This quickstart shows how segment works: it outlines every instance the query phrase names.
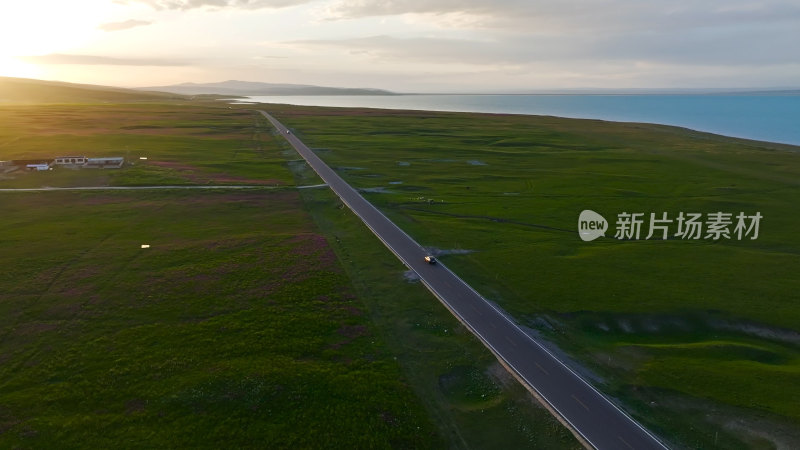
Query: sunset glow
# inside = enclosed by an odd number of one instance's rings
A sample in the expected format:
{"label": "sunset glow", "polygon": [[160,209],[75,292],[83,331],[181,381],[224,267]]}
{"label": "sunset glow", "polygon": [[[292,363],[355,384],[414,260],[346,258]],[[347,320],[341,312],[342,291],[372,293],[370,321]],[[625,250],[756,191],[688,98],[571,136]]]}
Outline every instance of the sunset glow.
{"label": "sunset glow", "polygon": [[33,0],[25,2],[15,2],[0,7],[0,56],[27,56],[63,52],[80,46],[97,37],[96,27],[109,10],[107,2],[90,0],[80,2],[78,7],[75,2],[65,2],[56,0],[44,1]]}
{"label": "sunset glow", "polygon": [[236,79],[392,89],[400,91],[490,91],[498,89],[692,87],[792,87],[800,77],[800,50],[785,43],[800,41],[799,10],[790,0],[775,0],[757,3],[743,0],[696,2],[686,0],[642,2],[631,0],[533,2],[474,0],[467,2],[419,1],[389,2],[365,0],[87,0],[76,2],[54,0],[32,0],[0,4],[0,75],[42,77],[67,81],[134,87],[182,82],[208,82]]}

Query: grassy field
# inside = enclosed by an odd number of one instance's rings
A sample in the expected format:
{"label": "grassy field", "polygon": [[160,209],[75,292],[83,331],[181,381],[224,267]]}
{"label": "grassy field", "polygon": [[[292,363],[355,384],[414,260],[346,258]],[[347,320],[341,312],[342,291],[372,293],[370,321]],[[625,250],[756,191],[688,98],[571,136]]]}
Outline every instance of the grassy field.
{"label": "grassy field", "polygon": [[39,173],[14,172],[3,176],[0,171],[0,188],[38,187],[176,185],[259,185],[280,186],[292,183],[291,175],[285,168],[283,158],[277,155],[274,141],[262,133],[268,131],[255,127],[256,119],[250,112],[198,104],[146,104],[115,104],[83,105],[78,109],[73,105],[0,105],[0,160],[50,158],[71,155],[95,157],[106,156],[121,156],[126,158],[126,166],[120,170],[80,170],[61,168]]}
{"label": "grassy field", "polygon": [[[406,269],[397,259],[329,190],[324,189],[302,190],[305,203],[317,223],[326,234],[374,322],[403,369],[410,385],[424,403],[451,448],[510,448],[575,449],[581,447],[571,434],[553,418],[441,304],[420,283],[408,279]],[[316,176],[306,164],[294,166],[298,184],[313,184]]]}
{"label": "grassy field", "polygon": [[[639,418],[676,445],[689,447],[766,448],[799,444],[800,409],[792,397],[800,380],[800,269],[797,200],[800,196],[800,148],[732,139],[668,127],[540,117],[313,108],[270,105],[264,108],[274,113],[344,177],[424,245],[443,251],[442,260],[526,325],[551,338],[580,361],[604,389],[620,400]],[[621,212],[663,213],[696,212],[762,213],[763,218],[758,240],[653,240],[623,241],[607,238],[588,243],[577,237],[577,217],[582,209],[596,210],[613,223]]]}
{"label": "grassy field", "polygon": [[137,91],[128,89],[89,85],[8,77],[0,76],[0,103],[21,105],[42,104],[111,103],[137,102],[135,103],[174,101],[172,102],[186,103],[190,101],[189,97],[167,93]]}
{"label": "grassy field", "polygon": [[[0,261],[5,269],[0,276],[0,447],[184,446],[360,447],[575,448],[575,439],[548,415],[420,284],[404,280],[403,267],[327,190],[293,190],[319,181],[254,112],[207,102],[132,97],[116,104],[118,93],[89,95],[82,104],[0,105],[0,160],[78,155],[127,157],[122,170],[63,170],[0,174],[0,188],[58,186],[255,185],[255,190],[215,192],[171,191],[0,193]],[[531,329],[551,339],[579,362],[572,363],[676,448],[794,448],[800,443],[800,409],[792,397],[800,378],[800,324],[798,212],[800,153],[796,147],[743,141],[667,127],[517,116],[331,109],[269,105],[272,111],[365,195],[463,277]],[[579,211],[595,209],[612,223],[620,212],[759,212],[764,216],[758,240],[581,241],[576,234]]]}
{"label": "grassy field", "polygon": [[4,235],[0,245],[2,299],[0,318],[0,447],[72,448],[83,447],[314,447],[324,443],[332,448],[439,446],[438,434],[367,315],[330,248],[302,209],[298,193],[260,192],[224,193],[46,193],[2,194]]}
{"label": "grassy field", "polygon": [[0,160],[59,156],[63,154],[122,155],[134,164],[119,170],[55,170],[44,173],[9,173],[0,182],[0,187],[246,184],[264,187],[243,191],[113,191],[0,193],[0,265],[0,448],[168,447],[349,448],[578,448],[574,437],[532,399],[422,286],[404,281],[402,267],[363,226],[325,190],[293,190],[294,184],[318,184],[320,180],[273,136],[256,113],[208,104],[126,103],[0,106]]}
{"label": "grassy field", "polygon": [[[297,191],[256,189],[244,191],[173,191],[0,193],[0,221],[4,231],[0,249],[0,448],[272,447],[285,448],[332,447],[440,447],[446,442],[405,378],[323,235],[319,234]],[[4,179],[4,187],[51,185],[222,184],[291,185],[294,181],[282,151],[251,113],[201,105],[151,104],[81,105],[1,107],[0,159],[33,158],[59,153],[104,154],[129,149],[125,156],[149,155],[148,162],[117,171],[56,171]]]}

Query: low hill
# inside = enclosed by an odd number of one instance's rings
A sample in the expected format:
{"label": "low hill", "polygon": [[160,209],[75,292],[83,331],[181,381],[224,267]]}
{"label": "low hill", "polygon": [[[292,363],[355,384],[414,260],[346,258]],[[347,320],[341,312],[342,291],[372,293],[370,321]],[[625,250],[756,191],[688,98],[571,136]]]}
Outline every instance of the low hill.
{"label": "low hill", "polygon": [[216,83],[184,83],[176,85],[140,88],[143,90],[167,92],[188,95],[213,94],[235,96],[280,95],[397,95],[392,92],[378,89],[356,88],[342,88],[295,84],[281,84],[230,80]]}
{"label": "low hill", "polygon": [[146,101],[183,98],[182,96],[170,93],[148,92],[113,87],[99,86],[19,78],[0,77],[0,104],[5,103],[79,103],[112,102]]}

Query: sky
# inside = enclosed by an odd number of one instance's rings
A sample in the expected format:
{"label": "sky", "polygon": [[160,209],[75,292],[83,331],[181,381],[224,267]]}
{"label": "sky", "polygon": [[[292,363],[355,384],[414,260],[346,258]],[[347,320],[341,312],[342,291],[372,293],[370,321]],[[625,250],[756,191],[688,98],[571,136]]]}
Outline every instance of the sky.
{"label": "sky", "polygon": [[552,89],[697,88],[800,88],[800,0],[393,0],[0,0],[0,75],[128,87],[158,86],[188,82],[212,82],[237,80],[386,89],[401,92],[517,92]]}

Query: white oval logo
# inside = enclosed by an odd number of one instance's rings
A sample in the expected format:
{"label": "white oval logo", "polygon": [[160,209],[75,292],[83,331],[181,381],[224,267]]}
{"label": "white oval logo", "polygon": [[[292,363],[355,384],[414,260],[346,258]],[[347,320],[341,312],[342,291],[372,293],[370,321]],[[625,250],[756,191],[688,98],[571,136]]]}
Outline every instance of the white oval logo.
{"label": "white oval logo", "polygon": [[584,210],[579,214],[578,227],[579,237],[584,241],[592,241],[601,236],[605,236],[605,233],[608,228],[608,223],[603,216],[591,210]]}

